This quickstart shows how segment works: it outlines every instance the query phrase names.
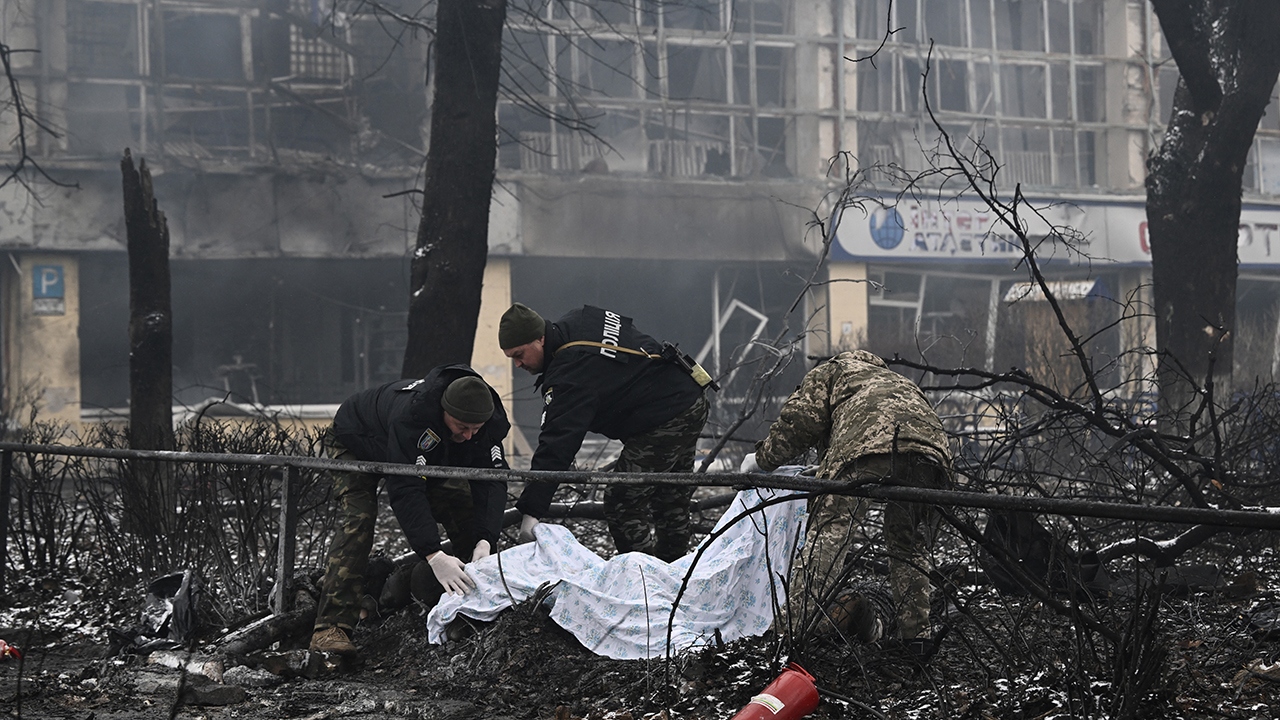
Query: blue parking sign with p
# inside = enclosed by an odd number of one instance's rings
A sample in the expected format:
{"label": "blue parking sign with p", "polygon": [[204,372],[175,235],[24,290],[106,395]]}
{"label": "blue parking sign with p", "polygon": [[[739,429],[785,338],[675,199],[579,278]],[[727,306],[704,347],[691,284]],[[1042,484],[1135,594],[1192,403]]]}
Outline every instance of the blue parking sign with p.
{"label": "blue parking sign with p", "polygon": [[33,270],[33,288],[34,298],[62,298],[65,294],[63,272],[63,265],[34,265]]}

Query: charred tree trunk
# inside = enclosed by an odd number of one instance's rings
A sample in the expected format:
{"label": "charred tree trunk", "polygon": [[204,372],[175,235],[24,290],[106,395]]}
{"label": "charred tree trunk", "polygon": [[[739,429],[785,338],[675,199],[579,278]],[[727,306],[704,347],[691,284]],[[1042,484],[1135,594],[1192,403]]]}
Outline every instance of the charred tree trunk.
{"label": "charred tree trunk", "polygon": [[435,87],[422,216],[411,271],[408,340],[402,372],[403,377],[422,377],[433,367],[444,363],[470,362],[480,306],[482,281],[487,255],[488,217],[497,150],[496,108],[506,0],[441,0],[438,6],[435,48]]}
{"label": "charred tree trunk", "polygon": [[[151,177],[143,159],[135,172],[130,152],[126,149],[121,163],[129,266],[130,302],[130,424],[128,436],[131,449],[168,450],[174,447],[172,427],[172,318],[170,302],[169,237],[166,220],[154,197]],[[164,542],[146,542],[146,538],[159,540],[171,526],[177,503],[171,478],[171,468],[166,462],[136,461],[124,467],[121,492],[125,495],[125,526],[142,540],[143,561],[148,571],[165,566]]]}
{"label": "charred tree trunk", "polygon": [[1225,399],[1231,390],[1237,271],[1237,245],[1243,174],[1252,140],[1280,71],[1280,4],[1272,0],[1239,0],[1230,3],[1207,0],[1155,0],[1151,1],[1181,75],[1163,144],[1148,162],[1147,213],[1152,262],[1157,341],[1162,352],[1158,370],[1163,405],[1167,410],[1189,409],[1198,396],[1195,389],[1213,381],[1218,397]]}
{"label": "charred tree trunk", "polygon": [[134,449],[168,450],[173,448],[172,417],[172,333],[171,288],[169,265],[169,234],[165,217],[154,197],[151,176],[143,159],[135,171],[130,151],[126,149],[122,160],[123,188],[129,264],[130,302],[129,336],[130,340],[130,444]]}

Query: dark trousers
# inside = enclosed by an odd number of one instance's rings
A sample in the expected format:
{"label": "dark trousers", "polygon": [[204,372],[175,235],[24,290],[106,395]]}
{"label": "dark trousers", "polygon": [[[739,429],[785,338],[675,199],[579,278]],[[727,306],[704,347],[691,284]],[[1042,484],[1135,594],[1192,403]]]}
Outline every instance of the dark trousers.
{"label": "dark trousers", "polygon": [[[690,502],[695,486],[660,484],[648,485],[608,485],[605,495],[605,516],[618,553],[643,552],[671,562],[686,554],[692,533],[690,523]],[[708,416],[709,403],[703,393],[685,411],[654,429],[626,439],[614,471],[620,472],[691,472],[694,461],[697,443]]]}
{"label": "dark trousers", "polygon": [[[373,546],[378,506],[378,475],[359,472],[334,472],[335,498],[339,508],[337,525],[328,556],[315,625],[316,630],[334,626],[350,631],[360,619],[361,605],[369,556]],[[444,483],[428,485],[429,498],[434,512],[452,541],[453,553],[468,562],[476,541],[473,506],[469,486],[465,480],[451,480]],[[356,461],[360,459],[329,435],[325,436],[326,455],[334,459]],[[420,596],[424,602],[437,600],[444,590],[429,571],[419,584],[426,590],[418,595],[434,595],[434,599]]]}

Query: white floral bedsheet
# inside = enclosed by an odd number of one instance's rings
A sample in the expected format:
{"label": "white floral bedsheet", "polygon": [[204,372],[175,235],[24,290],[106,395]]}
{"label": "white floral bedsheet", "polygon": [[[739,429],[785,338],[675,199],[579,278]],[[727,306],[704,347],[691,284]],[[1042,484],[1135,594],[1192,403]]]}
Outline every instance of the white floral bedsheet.
{"label": "white floral bedsheet", "polygon": [[[775,618],[770,593],[780,602],[785,602],[782,585],[796,539],[803,535],[806,514],[804,501],[783,501],[747,515],[725,529],[729,523],[764,500],[793,494],[784,490],[754,489],[740,491],[709,537],[695,567],[696,551],[670,564],[641,553],[626,553],[606,561],[580,544],[567,528],[543,523],[535,527],[536,542],[515,546],[466,567],[478,587],[463,597],[445,595],[427,617],[430,642],[443,643],[445,626],[460,613],[479,620],[492,620],[502,610],[528,598],[544,582],[559,582],[550,595],[552,619],[577,637],[582,644],[595,653],[617,659],[651,658],[666,655],[669,620],[672,650],[677,653],[712,641],[717,630],[724,642],[765,632]],[[670,609],[687,575],[688,579],[673,619]]]}

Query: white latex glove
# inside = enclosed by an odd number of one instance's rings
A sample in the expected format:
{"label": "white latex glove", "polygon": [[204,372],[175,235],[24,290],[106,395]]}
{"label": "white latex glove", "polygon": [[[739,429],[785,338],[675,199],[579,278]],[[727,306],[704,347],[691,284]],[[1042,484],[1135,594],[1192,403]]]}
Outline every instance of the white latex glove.
{"label": "white latex glove", "polygon": [[518,538],[519,542],[523,543],[535,541],[534,527],[539,524],[539,520],[535,517],[528,515],[524,515],[522,519],[518,533]]}
{"label": "white latex glove", "polygon": [[448,593],[459,596],[465,595],[469,590],[475,587],[475,583],[465,571],[463,561],[441,550],[432,555],[427,560],[436,578]]}
{"label": "white latex glove", "polygon": [[491,554],[491,549],[490,544],[487,540],[481,539],[477,543],[473,551],[471,562],[477,562]]}
{"label": "white latex glove", "polygon": [[763,472],[756,459],[756,453],[752,452],[747,454],[743,460],[739,470],[740,473],[756,473]]}

